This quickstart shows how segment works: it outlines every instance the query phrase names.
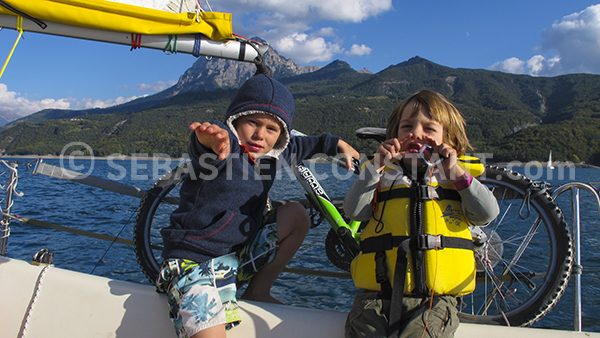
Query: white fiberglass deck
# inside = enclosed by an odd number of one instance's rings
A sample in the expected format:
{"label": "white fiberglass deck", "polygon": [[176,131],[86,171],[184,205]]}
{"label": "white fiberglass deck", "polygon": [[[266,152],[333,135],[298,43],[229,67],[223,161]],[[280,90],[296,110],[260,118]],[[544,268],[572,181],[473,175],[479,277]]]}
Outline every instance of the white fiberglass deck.
{"label": "white fiberglass deck", "polygon": [[[121,281],[50,267],[43,271],[43,266],[35,266],[23,261],[0,257],[0,338],[29,337],[117,337],[122,338],[145,337],[175,337],[168,315],[166,296],[157,294],[151,286]],[[314,338],[330,338],[343,337],[343,330],[346,313],[308,309],[296,307],[241,301],[243,324],[228,333],[229,338],[309,337]],[[461,324],[455,337],[490,337],[600,337],[600,333],[580,333],[565,331],[466,324]]]}

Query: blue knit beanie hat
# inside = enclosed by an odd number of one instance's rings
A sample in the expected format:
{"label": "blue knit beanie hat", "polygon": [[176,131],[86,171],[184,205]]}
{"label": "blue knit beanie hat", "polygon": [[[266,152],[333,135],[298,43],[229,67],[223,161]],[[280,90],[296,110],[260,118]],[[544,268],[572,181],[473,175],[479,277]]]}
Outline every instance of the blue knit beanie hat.
{"label": "blue knit beanie hat", "polygon": [[258,113],[267,113],[277,118],[282,125],[282,136],[274,148],[277,152],[271,156],[278,156],[285,148],[289,142],[290,137],[289,132],[292,127],[293,116],[295,109],[295,104],[294,99],[290,91],[282,84],[278,81],[264,74],[259,74],[253,76],[244,83],[238,91],[228,108],[226,114],[226,123],[233,132],[237,134],[233,125],[234,120],[243,115]]}

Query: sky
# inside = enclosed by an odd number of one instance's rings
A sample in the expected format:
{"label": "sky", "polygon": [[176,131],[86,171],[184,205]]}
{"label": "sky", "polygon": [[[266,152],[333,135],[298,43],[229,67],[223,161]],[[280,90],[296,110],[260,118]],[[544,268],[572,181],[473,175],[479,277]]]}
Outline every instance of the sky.
{"label": "sky", "polygon": [[[365,68],[375,73],[415,56],[419,56],[447,67],[485,69],[536,76],[552,76],[574,73],[600,74],[600,1],[568,0],[405,0],[266,0],[260,1],[238,0],[214,0],[209,3],[213,10],[233,13],[234,33],[249,37],[260,36],[281,54],[301,65],[323,66],[335,60],[347,61],[356,71]],[[197,60],[189,54],[167,54],[159,50],[139,49],[132,51],[126,46],[25,32],[14,53],[0,82],[0,114],[20,117],[48,108],[75,109],[110,106],[155,93],[171,86]],[[1,29],[0,34],[0,63],[7,56],[17,35],[15,30]],[[206,8],[205,0],[200,3]]]}

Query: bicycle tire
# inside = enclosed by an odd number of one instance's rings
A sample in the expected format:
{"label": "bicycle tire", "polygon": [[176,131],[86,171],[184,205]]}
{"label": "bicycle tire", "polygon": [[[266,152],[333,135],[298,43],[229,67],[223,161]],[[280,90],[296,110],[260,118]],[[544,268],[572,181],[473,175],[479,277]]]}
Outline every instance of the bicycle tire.
{"label": "bicycle tire", "polygon": [[[170,178],[180,170],[179,166],[168,175],[158,180],[151,189],[148,190],[141,200],[136,220],[133,236],[136,259],[144,274],[153,285],[156,281],[162,261],[161,255],[162,247],[162,239],[160,236],[160,230],[169,224],[167,219],[155,220],[154,217],[162,203],[173,191],[181,182],[181,177],[174,179]],[[171,206],[171,211],[175,209],[178,203],[178,192],[171,196],[172,200],[167,204]],[[170,211],[165,211],[164,217],[170,216]]]}
{"label": "bicycle tire", "polygon": [[[459,298],[459,318],[464,322],[518,326],[529,326],[543,317],[555,306],[565,290],[571,273],[573,254],[570,232],[562,213],[544,186],[518,173],[504,168],[488,166],[484,175],[478,179],[492,190],[497,198],[500,208],[500,216],[483,228],[491,239],[475,253],[478,266],[477,283],[475,293]],[[532,217],[524,217],[523,207],[529,207],[529,212],[536,214],[529,232],[521,240],[519,231],[525,230],[523,225],[531,221]],[[474,306],[476,298],[484,301],[479,305],[479,310]],[[489,256],[489,252],[496,253],[497,257]],[[488,289],[488,280],[493,287]],[[511,250],[520,242],[516,250]],[[515,208],[519,212],[515,217]]]}
{"label": "bicycle tire", "polygon": [[334,229],[330,229],[327,233],[325,240],[325,250],[328,260],[336,267],[342,270],[349,272],[350,270],[351,262],[354,257],[351,252],[348,251],[336,233]]}

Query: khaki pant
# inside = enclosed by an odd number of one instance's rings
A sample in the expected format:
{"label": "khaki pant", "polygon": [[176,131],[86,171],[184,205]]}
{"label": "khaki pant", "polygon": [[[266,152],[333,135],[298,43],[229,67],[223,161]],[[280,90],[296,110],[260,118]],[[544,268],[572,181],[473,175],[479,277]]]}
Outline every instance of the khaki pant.
{"label": "khaki pant", "polygon": [[[419,338],[423,337],[436,338],[452,338],[457,329],[459,322],[456,299],[452,296],[435,296],[431,310],[429,300],[424,302],[421,298],[404,297],[403,298],[403,307],[399,338]],[[363,291],[357,294],[354,300],[353,306],[347,318],[345,328],[345,336],[349,338],[366,337],[371,338],[388,337],[388,322],[387,315],[389,311],[390,300],[381,300],[376,292]]]}

